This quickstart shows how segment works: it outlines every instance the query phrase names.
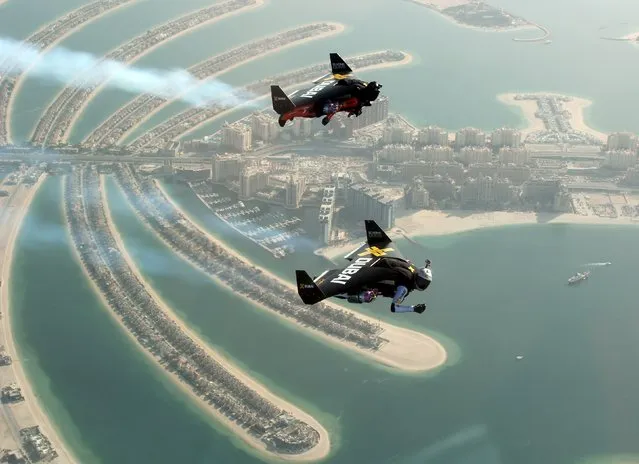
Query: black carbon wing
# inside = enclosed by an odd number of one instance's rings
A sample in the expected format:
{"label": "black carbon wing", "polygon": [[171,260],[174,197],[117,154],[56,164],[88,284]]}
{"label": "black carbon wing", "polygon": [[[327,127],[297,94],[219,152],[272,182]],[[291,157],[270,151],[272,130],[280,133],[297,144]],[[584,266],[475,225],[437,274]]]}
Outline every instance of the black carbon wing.
{"label": "black carbon wing", "polygon": [[364,257],[381,258],[396,258],[406,260],[394,243],[377,223],[372,220],[365,220],[366,235],[367,241],[349,253],[344,258],[351,261]]}
{"label": "black carbon wing", "polygon": [[306,271],[300,270],[296,270],[296,277],[298,293],[303,302],[310,305],[314,304],[328,298],[341,294],[355,293],[369,283],[376,282],[384,273],[384,269],[373,267],[380,258],[372,257],[361,257],[355,260],[343,269],[330,269],[325,271],[313,280]]}

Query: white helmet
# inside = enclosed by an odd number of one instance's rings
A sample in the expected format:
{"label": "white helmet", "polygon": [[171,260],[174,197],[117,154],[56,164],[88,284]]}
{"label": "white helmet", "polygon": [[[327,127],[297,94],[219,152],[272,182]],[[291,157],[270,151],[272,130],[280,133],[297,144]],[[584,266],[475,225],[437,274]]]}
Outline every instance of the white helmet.
{"label": "white helmet", "polygon": [[421,291],[425,290],[428,286],[432,280],[432,272],[430,268],[426,267],[421,267],[423,268],[419,268],[415,276],[415,284],[417,289]]}

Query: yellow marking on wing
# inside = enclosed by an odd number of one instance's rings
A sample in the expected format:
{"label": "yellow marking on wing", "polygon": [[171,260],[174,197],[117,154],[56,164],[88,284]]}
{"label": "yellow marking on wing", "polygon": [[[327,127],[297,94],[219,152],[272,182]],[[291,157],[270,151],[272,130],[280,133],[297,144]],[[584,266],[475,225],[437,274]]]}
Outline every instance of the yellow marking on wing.
{"label": "yellow marking on wing", "polygon": [[367,248],[364,252],[358,254],[359,257],[370,255],[377,257],[385,256],[386,252],[393,251],[393,248],[387,248],[381,249],[375,246]]}

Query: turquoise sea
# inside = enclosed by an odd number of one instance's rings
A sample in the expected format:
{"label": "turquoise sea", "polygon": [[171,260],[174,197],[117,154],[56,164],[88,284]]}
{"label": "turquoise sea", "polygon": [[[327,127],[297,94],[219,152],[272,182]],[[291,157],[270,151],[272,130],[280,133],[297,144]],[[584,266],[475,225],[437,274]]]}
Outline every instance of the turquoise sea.
{"label": "turquoise sea", "polygon": [[[330,430],[335,447],[329,463],[392,463],[567,464],[598,456],[639,454],[639,398],[635,387],[639,381],[635,278],[639,239],[635,228],[546,225],[501,228],[418,240],[427,250],[405,241],[398,244],[407,255],[433,259],[436,281],[429,293],[427,314],[391,315],[383,302],[356,309],[398,324],[440,336],[452,354],[452,364],[434,374],[400,375],[323,342],[258,309],[218,286],[166,249],[132,213],[116,185],[109,180],[109,202],[118,228],[140,269],[167,302],[212,345],[273,390],[316,416]],[[401,0],[308,3],[290,0],[271,0],[261,9],[214,24],[157,49],[138,63],[145,67],[189,66],[224,49],[305,22],[321,20],[341,21],[349,27],[341,37],[318,41],[261,59],[221,76],[236,86],[292,68],[323,61],[333,49],[346,56],[382,48],[402,49],[416,56],[411,66],[374,72],[391,98],[391,107],[419,124],[434,123],[452,129],[468,125],[485,128],[522,123],[517,112],[496,102],[498,92],[543,90],[570,93],[594,100],[586,119],[599,130],[636,130],[638,124],[636,83],[639,51],[629,44],[599,40],[599,34],[620,35],[639,29],[639,4],[628,0],[564,1],[501,0],[492,2],[552,29],[552,45],[516,43],[509,39],[537,32],[485,33],[458,27],[424,8]],[[261,461],[193,406],[154,365],[150,364],[114,322],[86,282],[70,248],[61,211],[61,177],[49,178],[37,195],[18,242],[12,281],[14,331],[28,374],[58,429],[84,463],[252,463]],[[202,0],[177,1],[145,0],[111,15],[63,41],[65,47],[102,54],[153,25],[209,3]],[[318,271],[329,264],[307,250],[280,262],[227,229],[181,185],[167,185],[172,194],[204,226],[255,261],[290,279],[294,267]],[[70,1],[11,0],[0,8],[0,35],[23,38],[49,20],[82,3]],[[12,130],[24,139],[59,87],[29,79],[18,97]],[[72,137],[79,140],[132,95],[106,90],[88,108]],[[611,267],[595,269],[590,280],[577,288],[564,286],[567,278],[586,263],[612,261]],[[182,107],[174,104],[163,118]],[[200,134],[215,130],[215,122]]]}
{"label": "turquoise sea", "polygon": [[[108,184],[110,206],[127,245],[145,275],[188,324],[196,328],[205,339],[261,381],[315,415],[330,430],[338,446],[330,462],[388,462],[571,463],[590,455],[637,452],[639,402],[634,387],[639,377],[634,361],[639,353],[635,330],[638,319],[632,280],[638,256],[635,228],[552,226],[511,227],[419,240],[428,251],[404,241],[398,244],[410,256],[428,255],[435,263],[437,284],[428,297],[430,311],[421,316],[392,317],[383,302],[361,310],[409,327],[442,334],[456,362],[434,375],[400,375],[334,348],[287,325],[220,288],[171,252],[135,217],[112,180]],[[38,194],[18,244],[13,281],[16,335],[29,374],[61,432],[85,462],[256,462],[256,458],[214,426],[185,400],[164,376],[142,356],[112,320],[86,283],[69,247],[60,211],[61,177],[49,179]],[[587,263],[610,260],[614,265],[594,270],[591,280],[577,288],[565,286],[566,277]],[[190,212],[198,211],[197,198],[174,187],[173,193]],[[271,261],[271,269],[286,275],[293,263]],[[308,262],[311,271],[320,270],[322,262]],[[208,226],[218,234],[225,230],[211,222]]]}

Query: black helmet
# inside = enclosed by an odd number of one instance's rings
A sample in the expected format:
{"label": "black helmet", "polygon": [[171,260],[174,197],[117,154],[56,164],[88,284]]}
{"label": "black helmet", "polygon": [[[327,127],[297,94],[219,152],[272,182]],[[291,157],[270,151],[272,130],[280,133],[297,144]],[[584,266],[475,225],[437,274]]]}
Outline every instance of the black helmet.
{"label": "black helmet", "polygon": [[426,259],[425,263],[426,265],[426,267],[430,267],[431,265],[431,261],[430,259]]}

